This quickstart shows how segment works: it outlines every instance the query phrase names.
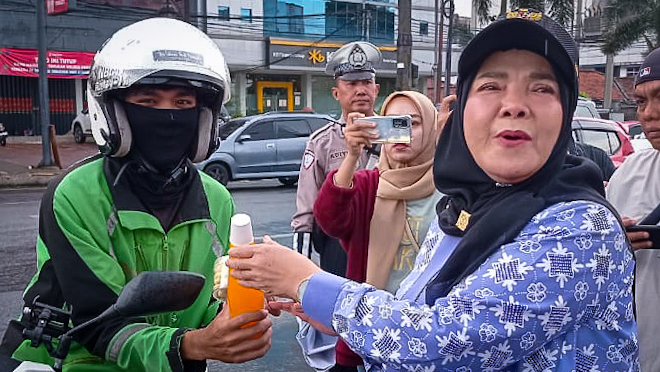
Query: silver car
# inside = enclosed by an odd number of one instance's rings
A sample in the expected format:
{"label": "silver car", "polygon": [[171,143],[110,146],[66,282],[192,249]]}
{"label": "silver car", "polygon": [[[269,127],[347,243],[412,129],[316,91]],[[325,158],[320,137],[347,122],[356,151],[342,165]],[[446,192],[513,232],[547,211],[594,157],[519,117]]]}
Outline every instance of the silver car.
{"label": "silver car", "polygon": [[284,185],[291,186],[297,182],[301,161],[309,135],[333,119],[323,114],[284,112],[286,113],[270,113],[254,116],[234,119],[229,121],[221,127],[220,134],[222,141],[220,147],[206,160],[195,165],[223,184],[233,180],[276,178]]}

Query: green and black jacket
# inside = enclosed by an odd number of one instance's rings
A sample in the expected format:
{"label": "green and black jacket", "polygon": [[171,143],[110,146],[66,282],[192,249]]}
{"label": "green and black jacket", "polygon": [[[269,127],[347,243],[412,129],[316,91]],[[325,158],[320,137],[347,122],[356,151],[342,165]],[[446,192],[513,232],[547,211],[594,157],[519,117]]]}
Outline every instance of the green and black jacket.
{"label": "green and black jacket", "polygon": [[[65,371],[176,371],[204,369],[205,363],[183,362],[179,356],[179,342],[184,330],[206,326],[218,312],[219,305],[212,297],[214,262],[217,254],[225,254],[228,246],[229,224],[235,208],[230,195],[222,185],[201,172],[194,179],[184,199],[172,228],[166,234],[156,217],[150,214],[131,191],[125,178],[112,187],[115,180],[106,158],[96,158],[81,164],[50,185],[41,202],[37,248],[37,272],[24,293],[25,304],[30,306],[37,295],[40,302],[72,311],[72,324],[78,325],[98,315],[115,302],[123,286],[141,271],[189,271],[203,274],[206,278],[205,286],[196,302],[187,310],[144,318],[122,319],[100,323],[75,337],[69,355],[65,361]],[[13,322],[10,328],[14,328],[14,359],[53,364],[43,346],[36,349],[20,339],[20,322]],[[12,342],[11,329],[5,338],[5,347]]]}

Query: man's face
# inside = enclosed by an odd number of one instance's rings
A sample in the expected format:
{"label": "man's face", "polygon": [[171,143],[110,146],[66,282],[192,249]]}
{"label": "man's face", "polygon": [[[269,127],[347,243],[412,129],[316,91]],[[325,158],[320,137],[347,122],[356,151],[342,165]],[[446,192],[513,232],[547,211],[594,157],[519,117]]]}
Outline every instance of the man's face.
{"label": "man's face", "polygon": [[131,103],[156,109],[169,109],[173,110],[194,108],[197,104],[196,94],[195,89],[183,87],[171,87],[137,86],[129,89],[125,97],[125,101]]}
{"label": "man's face", "polygon": [[642,83],[638,85],[635,89],[634,95],[637,103],[637,115],[643,129],[647,138],[655,150],[660,150],[660,80],[655,80]]}
{"label": "man's face", "polygon": [[336,85],[332,90],[333,97],[339,102],[343,113],[345,115],[351,112],[359,112],[368,116],[373,114],[374,103],[380,87],[376,82],[374,78],[366,80],[353,80],[349,81],[341,80],[337,80]]}

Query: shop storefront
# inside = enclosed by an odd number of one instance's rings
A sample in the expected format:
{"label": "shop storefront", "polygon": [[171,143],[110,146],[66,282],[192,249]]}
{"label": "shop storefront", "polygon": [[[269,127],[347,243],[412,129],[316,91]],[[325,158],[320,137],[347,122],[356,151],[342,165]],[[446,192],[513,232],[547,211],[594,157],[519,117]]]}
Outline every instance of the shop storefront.
{"label": "shop storefront", "polygon": [[[38,50],[23,49],[0,48],[0,122],[4,124],[10,135],[41,135],[38,119],[39,101],[38,78]],[[57,134],[63,134],[69,131],[71,123],[77,113],[82,110],[85,100],[84,90],[93,59],[94,53],[78,52],[67,52],[49,51],[47,59],[48,65],[48,80],[50,123],[55,125]]]}
{"label": "shop storefront", "polygon": [[[227,106],[230,113],[236,116],[241,114],[250,115],[272,111],[283,111],[300,110],[307,106],[320,113],[325,113],[338,117],[341,111],[339,106],[332,96],[331,89],[335,83],[333,78],[325,73],[327,61],[342,44],[334,43],[313,43],[301,41],[269,39],[265,44],[265,67],[248,72],[236,71],[232,72],[232,99]],[[383,55],[383,62],[378,69],[377,81],[382,87],[375,107],[380,107],[385,97],[394,90],[396,70],[396,47],[379,47]]]}

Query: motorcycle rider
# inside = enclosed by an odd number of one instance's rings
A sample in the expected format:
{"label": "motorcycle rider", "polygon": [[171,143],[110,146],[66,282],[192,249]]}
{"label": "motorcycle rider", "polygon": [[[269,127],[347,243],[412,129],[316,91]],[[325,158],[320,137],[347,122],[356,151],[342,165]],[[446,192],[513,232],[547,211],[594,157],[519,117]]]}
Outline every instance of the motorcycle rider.
{"label": "motorcycle rider", "polygon": [[[98,322],[76,336],[64,364],[65,371],[205,371],[207,358],[229,362],[242,362],[263,356],[270,347],[272,325],[265,310],[230,318],[228,308],[212,299],[213,269],[215,257],[227,252],[230,217],[234,211],[233,201],[224,186],[197,170],[192,163],[206,159],[218,146],[218,118],[222,106],[230,97],[230,76],[222,53],[210,38],[189,24],[172,19],[152,18],[128,26],[116,32],[97,53],[89,80],[88,95],[93,136],[102,154],[81,162],[49,185],[41,204],[37,245],[38,271],[24,293],[25,306],[30,306],[35,299],[50,306],[70,310],[72,325],[78,325],[97,316],[116,301],[121,288],[141,271],[192,271],[206,276],[206,283],[196,302],[187,310],[155,316]],[[12,352],[14,359],[53,363],[42,347],[35,349],[20,334],[26,323],[12,320],[1,347]],[[244,329],[240,327],[252,322],[256,325]]]}

